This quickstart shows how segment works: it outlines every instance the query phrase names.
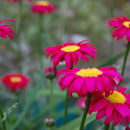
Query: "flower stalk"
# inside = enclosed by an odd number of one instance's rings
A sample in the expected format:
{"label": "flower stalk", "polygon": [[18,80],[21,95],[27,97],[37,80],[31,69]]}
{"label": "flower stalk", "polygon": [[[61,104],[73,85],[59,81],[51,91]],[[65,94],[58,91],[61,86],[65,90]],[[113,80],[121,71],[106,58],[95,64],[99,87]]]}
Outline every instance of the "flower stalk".
{"label": "flower stalk", "polygon": [[54,106],[53,93],[53,79],[51,79],[50,82],[50,89],[51,93],[50,94],[51,100],[51,104],[52,114],[51,118],[54,119]]}
{"label": "flower stalk", "polygon": [[9,130],[7,128],[6,119],[2,121],[3,117],[4,119],[4,115],[1,104],[0,102],[0,115],[1,119],[2,123],[1,121],[3,129],[4,130]]}
{"label": "flower stalk", "polygon": [[82,118],[80,126],[80,129],[78,130],[83,130],[84,128],[85,120],[87,116],[88,112],[88,109],[90,105],[91,99],[91,93],[88,92],[87,95],[86,103],[84,112]]}
{"label": "flower stalk", "polygon": [[105,124],[104,130],[108,130],[109,128],[109,126],[110,124],[106,125]]}
{"label": "flower stalk", "polygon": [[[122,77],[124,76],[124,72],[125,68],[128,55],[130,46],[130,42],[129,41],[126,49],[126,51],[125,56],[123,64],[122,71],[121,73]],[[121,81],[120,80],[119,87],[121,85]]]}

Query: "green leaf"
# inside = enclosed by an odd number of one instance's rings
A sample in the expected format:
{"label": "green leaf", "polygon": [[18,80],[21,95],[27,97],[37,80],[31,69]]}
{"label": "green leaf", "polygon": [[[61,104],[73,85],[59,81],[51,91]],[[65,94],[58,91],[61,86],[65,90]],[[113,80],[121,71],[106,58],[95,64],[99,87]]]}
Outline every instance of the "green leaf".
{"label": "green leaf", "polygon": [[[77,118],[67,124],[63,126],[56,130],[79,130],[79,127],[81,122],[82,116],[81,116]],[[91,115],[87,115],[87,117],[85,121],[85,125],[89,124],[89,123],[95,119],[96,115],[96,113],[92,113]]]}

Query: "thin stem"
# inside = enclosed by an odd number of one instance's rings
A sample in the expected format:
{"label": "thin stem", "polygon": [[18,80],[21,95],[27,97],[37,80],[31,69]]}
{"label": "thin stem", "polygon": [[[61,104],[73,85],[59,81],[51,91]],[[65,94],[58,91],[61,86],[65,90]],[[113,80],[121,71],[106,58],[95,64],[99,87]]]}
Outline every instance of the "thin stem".
{"label": "thin stem", "polygon": [[112,125],[111,130],[114,130],[114,127],[112,122]]}
{"label": "thin stem", "polygon": [[64,126],[67,122],[67,118],[68,106],[69,98],[68,91],[66,91],[66,98],[65,107],[64,120]]}
{"label": "thin stem", "polygon": [[87,116],[88,110],[91,100],[91,93],[88,92],[87,95],[86,105],[85,108],[82,118],[80,126],[80,129],[78,130],[83,130],[84,128],[85,120]]}
{"label": "thin stem", "polygon": [[[121,73],[122,77],[124,76],[124,72],[125,68],[128,55],[130,46],[130,42],[129,41],[126,49],[126,51],[125,56],[123,64],[122,71]],[[120,80],[119,87],[121,85],[121,81]]]}
{"label": "thin stem", "polygon": [[108,130],[109,128],[109,126],[110,124],[106,125],[105,124],[104,130]]}
{"label": "thin stem", "polygon": [[50,88],[51,94],[50,92],[51,102],[52,112],[52,116],[51,116],[54,120],[54,106],[53,93],[53,79],[51,79],[50,82]]}
{"label": "thin stem", "polygon": [[[64,119],[64,125],[67,124],[67,115],[68,109],[69,97],[67,89],[66,91],[66,97],[65,106]],[[73,69],[73,65],[72,63],[71,70]]]}
{"label": "thin stem", "polygon": [[[7,130],[6,119],[3,121],[2,120],[2,124],[3,130]],[[1,121],[4,117],[3,110],[2,111],[1,102],[0,105],[0,111]]]}

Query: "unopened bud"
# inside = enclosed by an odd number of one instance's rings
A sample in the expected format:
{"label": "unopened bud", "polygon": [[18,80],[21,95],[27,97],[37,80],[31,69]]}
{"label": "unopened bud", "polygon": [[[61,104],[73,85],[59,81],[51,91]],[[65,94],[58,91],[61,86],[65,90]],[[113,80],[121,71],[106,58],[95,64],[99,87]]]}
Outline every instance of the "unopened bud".
{"label": "unopened bud", "polygon": [[44,72],[46,78],[50,79],[54,79],[56,76],[57,71],[56,67],[52,66],[54,67],[45,67]]}
{"label": "unopened bud", "polygon": [[44,121],[44,124],[48,127],[53,127],[55,124],[55,120],[50,118],[46,118]]}
{"label": "unopened bud", "polygon": [[124,129],[126,130],[130,130],[130,127],[128,126]]}

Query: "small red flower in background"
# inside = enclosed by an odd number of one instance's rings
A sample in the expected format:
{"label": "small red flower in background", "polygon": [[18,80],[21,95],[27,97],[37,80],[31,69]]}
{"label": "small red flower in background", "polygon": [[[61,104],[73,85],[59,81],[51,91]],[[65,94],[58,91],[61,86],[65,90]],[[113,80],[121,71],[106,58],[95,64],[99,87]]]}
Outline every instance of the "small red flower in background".
{"label": "small red flower in background", "polygon": [[26,77],[28,76],[21,74],[15,73],[13,74],[7,74],[1,78],[2,83],[8,88],[12,91],[19,89],[23,89],[26,88],[26,87],[29,82],[29,77]]}
{"label": "small red flower in background", "polygon": [[117,41],[124,37],[125,35],[128,41],[130,41],[130,20],[125,16],[121,15],[121,17],[124,19],[122,19],[119,17],[113,17],[113,20],[108,21],[108,25],[109,24],[108,26],[111,26],[114,27],[112,35],[112,37],[117,37],[116,41],[117,39]]}
{"label": "small red flower in background", "polygon": [[45,14],[46,13],[51,13],[55,11],[55,7],[53,5],[46,1],[37,1],[34,5],[33,4],[31,8],[32,12],[37,13]]}
{"label": "small red flower in background", "polygon": [[130,127],[128,126],[124,129],[126,130],[130,130]]}
{"label": "small red flower in background", "polygon": [[78,99],[78,100],[75,105],[83,109],[85,109],[86,99],[87,98],[81,98],[83,99]]}
{"label": "small red flower in background", "polygon": [[76,68],[72,69],[74,70],[67,69],[63,69],[58,72],[56,76],[58,79],[58,76],[63,75],[59,80],[58,83],[59,86],[61,87],[62,91],[67,87],[68,93],[72,98],[72,93],[75,92],[77,93],[79,97],[86,97],[88,92],[91,93],[96,89],[100,91],[101,92],[105,92],[105,94],[108,94],[114,90],[114,85],[117,85],[118,88],[119,80],[120,78],[123,82],[123,78],[120,73],[118,73],[116,69],[113,67],[103,67],[99,69],[95,68],[81,68],[83,69]]}
{"label": "small red flower in background", "polygon": [[69,69],[71,68],[73,63],[75,64],[73,65],[76,65],[78,61],[78,57],[80,59],[86,60],[85,61],[89,62],[89,60],[87,56],[85,55],[87,55],[91,56],[95,61],[95,57],[97,53],[96,49],[97,50],[93,45],[94,44],[88,43],[83,43],[83,42],[88,40],[83,40],[76,44],[72,42],[67,42],[62,44],[64,45],[57,45],[53,47],[48,47],[43,51],[47,52],[46,57],[46,58],[50,56],[51,55],[52,55],[51,57],[51,61],[53,61],[53,65],[56,66],[60,63],[58,62],[65,60],[66,64],[66,68]]}
{"label": "small red flower in background", "polygon": [[102,119],[105,115],[106,117],[106,118],[104,122],[105,126],[106,125],[112,122],[113,120],[113,124],[114,126],[120,123],[121,125],[124,121],[124,126],[127,125],[128,122],[130,122],[130,94],[126,94],[123,92],[127,90],[127,88],[121,86],[117,89],[119,90],[114,90],[113,93],[106,97],[104,93],[100,93],[99,91],[94,91],[93,96],[94,97],[91,102],[90,105],[88,112],[91,115],[92,112],[97,112],[96,118],[97,120]]}
{"label": "small red flower in background", "polygon": [[[7,0],[5,1],[15,2],[19,2],[21,0]],[[33,0],[25,0],[29,2],[35,1]]]}
{"label": "small red flower in background", "polygon": [[0,36],[4,38],[7,38],[7,34],[10,38],[11,39],[13,40],[13,32],[10,28],[10,27],[13,28],[15,28],[13,26],[5,24],[6,25],[1,25],[3,22],[11,21],[12,22],[16,22],[14,20],[9,19],[2,21],[0,20]]}

